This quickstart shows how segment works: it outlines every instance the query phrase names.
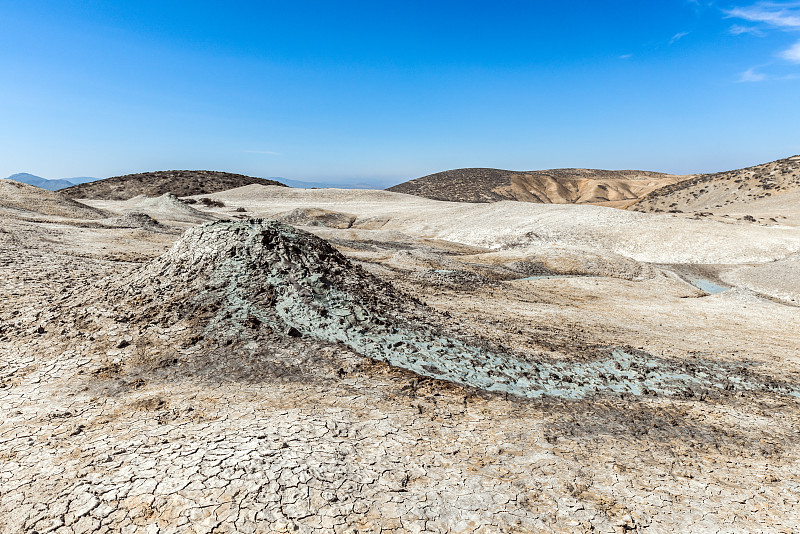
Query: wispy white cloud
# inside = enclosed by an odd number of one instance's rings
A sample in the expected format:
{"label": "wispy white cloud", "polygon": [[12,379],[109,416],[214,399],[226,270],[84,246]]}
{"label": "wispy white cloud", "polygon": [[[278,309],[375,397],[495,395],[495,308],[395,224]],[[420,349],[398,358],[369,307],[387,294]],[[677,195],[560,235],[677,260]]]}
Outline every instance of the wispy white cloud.
{"label": "wispy white cloud", "polygon": [[785,29],[800,29],[800,2],[792,1],[788,2],[759,2],[753,5],[746,7],[738,7],[725,11],[727,18],[739,18],[750,22],[763,23],[773,27]]}
{"label": "wispy white cloud", "polygon": [[[760,1],[748,6],[732,8],[724,11],[726,18],[736,18],[744,20],[752,24],[745,26],[737,25],[731,26],[730,33],[736,35],[751,33],[764,36],[770,31],[793,32],[800,32],[800,0],[774,1],[771,1]],[[794,64],[800,64],[800,40],[790,47],[775,53],[775,57]],[[740,81],[752,82],[768,79],[792,79],[785,76],[778,77],[770,76],[757,72],[753,69],[749,69],[740,75]]]}
{"label": "wispy white cloud", "polygon": [[751,68],[740,74],[739,82],[759,82],[764,81],[768,78],[765,74],[756,72],[754,68]]}
{"label": "wispy white cloud", "polygon": [[697,12],[713,6],[714,2],[710,0],[703,1],[697,0],[686,0],[686,3],[693,7],[695,10]]}
{"label": "wispy white cloud", "polygon": [[272,151],[254,150],[244,150],[245,153],[257,154],[266,155],[281,155],[280,153]]}
{"label": "wispy white cloud", "polygon": [[619,59],[629,59],[633,57],[633,54],[624,54],[619,56]]}
{"label": "wispy white cloud", "polygon": [[671,45],[689,34],[689,32],[680,32],[678,33],[677,33],[670,39],[669,44]]}
{"label": "wispy white cloud", "polygon": [[800,74],[796,73],[792,73],[780,75],[768,74],[757,72],[755,67],[741,73],[738,81],[743,83],[754,82],[772,81],[795,80],[800,79]]}
{"label": "wispy white cloud", "polygon": [[800,64],[800,40],[794,44],[794,45],[787,49],[783,51],[779,54],[782,58],[793,63],[797,63]]}
{"label": "wispy white cloud", "polygon": [[759,36],[763,36],[765,34],[757,28],[750,26],[743,26],[734,24],[730,27],[729,32],[733,35],[751,34]]}

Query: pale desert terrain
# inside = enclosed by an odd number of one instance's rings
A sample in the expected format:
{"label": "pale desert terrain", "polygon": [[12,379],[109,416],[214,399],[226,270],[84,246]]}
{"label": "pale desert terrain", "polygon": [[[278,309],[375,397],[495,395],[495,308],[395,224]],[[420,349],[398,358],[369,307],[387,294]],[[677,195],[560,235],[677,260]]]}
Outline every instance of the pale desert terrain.
{"label": "pale desert terrain", "polygon": [[255,184],[182,200],[172,197],[72,201],[0,180],[0,414],[0,532],[800,532],[800,220],[787,202],[783,218],[747,220],[732,216],[628,211],[602,206],[503,201],[483,204],[438,201],[387,191],[288,188]]}

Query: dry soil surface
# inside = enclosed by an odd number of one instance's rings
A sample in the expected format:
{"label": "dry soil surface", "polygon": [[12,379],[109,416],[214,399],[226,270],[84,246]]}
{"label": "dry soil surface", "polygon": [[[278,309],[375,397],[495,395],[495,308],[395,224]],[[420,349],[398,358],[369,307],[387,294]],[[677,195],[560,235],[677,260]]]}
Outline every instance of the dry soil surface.
{"label": "dry soil surface", "polygon": [[60,193],[50,191],[12,180],[0,179],[0,213],[9,217],[35,217],[41,215],[54,217],[94,219],[104,218],[108,215],[102,211],[77,202]]}
{"label": "dry soil surface", "polygon": [[[447,203],[382,191],[297,190],[253,185],[210,196],[225,205],[211,209],[193,203],[192,221],[178,200],[85,201],[109,214],[105,220],[5,214],[0,221],[0,414],[0,532],[39,532],[794,532],[800,530],[800,310],[792,302],[800,235],[798,226],[716,221],[599,208],[502,202],[490,205]],[[712,294],[688,283],[714,283],[729,290]],[[250,218],[279,216],[302,229]],[[118,223],[124,217],[142,222],[137,228]]]}

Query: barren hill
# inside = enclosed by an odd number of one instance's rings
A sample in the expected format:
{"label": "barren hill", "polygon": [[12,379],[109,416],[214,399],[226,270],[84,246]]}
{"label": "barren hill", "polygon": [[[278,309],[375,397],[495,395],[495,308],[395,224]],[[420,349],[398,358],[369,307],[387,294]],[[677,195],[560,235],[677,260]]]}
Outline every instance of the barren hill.
{"label": "barren hill", "polygon": [[747,211],[773,216],[785,211],[796,213],[800,194],[800,155],[737,170],[701,175],[652,191],[630,208],[636,211],[649,212],[666,211],[723,214],[732,214]]}
{"label": "barren hill", "polygon": [[404,193],[437,200],[468,202],[491,202],[510,200],[539,203],[586,203],[618,207],[624,207],[657,188],[677,183],[690,177],[645,171],[627,170],[616,171],[572,168],[535,171],[517,171],[483,168],[466,168],[432,174],[391,187],[389,191]]}
{"label": "barren hill", "polygon": [[127,200],[140,195],[151,197],[157,197],[167,193],[172,193],[180,197],[193,195],[213,193],[252,184],[285,186],[277,181],[226,172],[199,170],[173,170],[149,172],[125,175],[73,186],[60,191],[71,198],[78,198],[112,200]]}
{"label": "barren hill", "polygon": [[108,216],[104,211],[83,204],[66,197],[60,193],[47,190],[28,184],[6,179],[0,179],[0,213],[4,212],[12,214],[23,215],[35,214],[69,218],[92,219],[100,219]]}

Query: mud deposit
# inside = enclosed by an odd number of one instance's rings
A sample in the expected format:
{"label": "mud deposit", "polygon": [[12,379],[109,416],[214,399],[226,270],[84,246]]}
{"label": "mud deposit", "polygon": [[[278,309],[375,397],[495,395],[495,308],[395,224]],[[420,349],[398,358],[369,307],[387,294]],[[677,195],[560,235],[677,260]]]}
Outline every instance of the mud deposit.
{"label": "mud deposit", "polygon": [[[598,393],[693,395],[711,389],[771,391],[798,396],[796,387],[758,378],[758,374],[741,367],[741,372],[708,362],[675,362],[642,353],[631,354],[620,349],[603,350],[597,359],[572,363],[538,361],[510,353],[497,352],[462,341],[441,329],[442,319],[434,309],[424,307],[386,283],[355,266],[328,243],[313,235],[275,221],[253,219],[243,222],[216,222],[189,230],[170,251],[112,285],[107,291],[117,310],[135,310],[131,320],[152,322],[177,321],[204,314],[203,338],[244,340],[253,329],[265,329],[292,337],[304,337],[345,345],[361,355],[425,376],[485,390],[535,398],[544,395],[577,400]],[[405,311],[414,308],[414,315]]]}
{"label": "mud deposit", "polygon": [[[111,216],[104,222],[44,215],[0,218],[0,443],[0,532],[306,532],[792,532],[800,528],[800,401],[800,322],[795,309],[737,288],[708,298],[679,278],[707,268],[657,267],[596,249],[534,247],[498,252],[466,244],[359,226],[360,208],[275,207],[304,229],[265,219],[214,222],[190,227],[184,206],[165,198],[102,204]],[[520,283],[520,276],[553,275],[538,263],[600,274]],[[231,206],[245,206],[247,215],[259,213],[259,205],[241,200],[191,215],[199,222],[221,218]],[[378,199],[369,208],[381,216]]]}

